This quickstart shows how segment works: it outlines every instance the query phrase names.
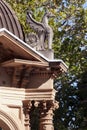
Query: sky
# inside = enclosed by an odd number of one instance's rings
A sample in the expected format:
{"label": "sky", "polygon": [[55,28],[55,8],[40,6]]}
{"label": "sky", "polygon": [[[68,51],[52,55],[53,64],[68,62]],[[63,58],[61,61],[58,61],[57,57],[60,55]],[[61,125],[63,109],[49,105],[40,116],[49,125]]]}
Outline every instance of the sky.
{"label": "sky", "polygon": [[87,0],[86,0],[85,4],[82,6],[85,8],[87,8]]}

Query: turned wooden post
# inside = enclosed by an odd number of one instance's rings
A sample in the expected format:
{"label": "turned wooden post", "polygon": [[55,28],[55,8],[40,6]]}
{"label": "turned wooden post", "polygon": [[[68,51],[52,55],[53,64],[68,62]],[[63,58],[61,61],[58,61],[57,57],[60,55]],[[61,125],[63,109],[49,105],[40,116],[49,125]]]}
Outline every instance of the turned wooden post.
{"label": "turned wooden post", "polygon": [[31,109],[32,103],[31,105],[31,101],[25,101],[27,100],[23,101],[23,110],[25,117],[24,121],[25,129],[26,130],[31,130],[30,123],[30,117],[29,113]]}
{"label": "turned wooden post", "polygon": [[49,101],[41,101],[40,104],[40,130],[54,130],[53,123],[53,110],[56,108],[58,108],[57,102]]}

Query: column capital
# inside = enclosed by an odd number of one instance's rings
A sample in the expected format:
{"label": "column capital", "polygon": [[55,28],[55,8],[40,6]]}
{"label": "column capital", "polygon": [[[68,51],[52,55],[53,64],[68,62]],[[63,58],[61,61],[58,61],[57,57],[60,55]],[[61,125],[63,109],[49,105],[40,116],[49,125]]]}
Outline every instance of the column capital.
{"label": "column capital", "polygon": [[24,122],[25,120],[24,124],[25,126],[25,130],[30,130],[31,129],[30,126],[30,118],[29,113],[31,109],[32,105],[31,101],[25,100],[22,101],[23,105],[23,110],[25,117]]}
{"label": "column capital", "polygon": [[57,101],[49,100],[42,100],[44,101],[40,101],[39,105],[40,115],[40,130],[49,130],[47,129],[52,130],[54,130],[53,123],[53,111],[57,108],[58,108],[59,105],[58,105]]}
{"label": "column capital", "polygon": [[31,109],[32,105],[31,101],[28,100],[24,100],[22,101],[23,105],[23,110],[24,114],[25,114],[29,113],[30,109]]}
{"label": "column capital", "polygon": [[38,105],[41,113],[45,114],[46,113],[50,110],[52,110],[52,111],[59,108],[59,103],[57,101],[51,100],[41,100],[43,101],[39,101],[39,105]]}

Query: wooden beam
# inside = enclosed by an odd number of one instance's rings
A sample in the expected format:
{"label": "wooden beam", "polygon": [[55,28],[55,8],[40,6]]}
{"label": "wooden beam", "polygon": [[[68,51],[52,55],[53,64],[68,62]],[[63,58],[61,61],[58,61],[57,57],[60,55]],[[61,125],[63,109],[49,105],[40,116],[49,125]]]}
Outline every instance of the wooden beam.
{"label": "wooden beam", "polygon": [[43,67],[48,67],[50,65],[46,62],[32,61],[28,60],[16,59],[11,59],[13,60],[6,61],[1,63],[0,65],[3,67],[11,67],[24,66],[25,65],[26,66],[30,66]]}
{"label": "wooden beam", "polygon": [[21,66],[23,67],[15,67],[14,70],[12,77],[12,87],[21,88],[26,88],[29,82],[29,78],[31,71],[32,73],[33,68],[29,67]]}

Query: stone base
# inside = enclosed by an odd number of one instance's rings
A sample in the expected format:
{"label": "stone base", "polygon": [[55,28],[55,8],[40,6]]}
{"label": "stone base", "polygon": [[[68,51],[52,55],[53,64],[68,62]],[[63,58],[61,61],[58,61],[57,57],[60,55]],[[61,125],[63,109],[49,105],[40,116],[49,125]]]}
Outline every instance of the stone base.
{"label": "stone base", "polygon": [[40,53],[47,58],[51,60],[55,59],[54,58],[54,53],[52,49],[48,49],[50,50],[38,50],[39,54]]}

